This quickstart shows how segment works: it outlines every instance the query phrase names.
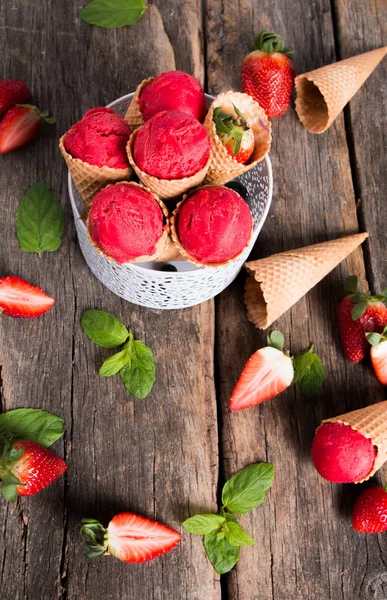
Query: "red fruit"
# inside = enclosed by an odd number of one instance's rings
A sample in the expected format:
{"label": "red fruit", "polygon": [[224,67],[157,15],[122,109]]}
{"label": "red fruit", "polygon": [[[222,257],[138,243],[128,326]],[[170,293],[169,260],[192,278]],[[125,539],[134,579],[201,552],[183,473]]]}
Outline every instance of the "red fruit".
{"label": "red fruit", "polygon": [[294,371],[292,359],[279,349],[269,346],[259,350],[252,355],[248,361],[240,377],[232,394],[229,404],[231,410],[238,410],[247,408],[272,398],[290,386],[294,377]]}
{"label": "red fruit", "polygon": [[363,491],[357,499],[355,503],[352,515],[352,525],[355,530],[359,532],[370,533],[379,533],[387,531],[387,491],[381,487],[372,487]]}
{"label": "red fruit", "polygon": [[[362,294],[356,292],[345,297],[341,302],[338,309],[338,317],[339,331],[342,342],[344,353],[351,362],[356,363],[362,360],[368,351],[368,344],[364,333],[371,332],[376,332],[381,333],[387,324],[387,308],[384,302],[386,298],[385,291],[381,295],[371,296],[370,292]],[[356,290],[357,284],[357,278],[353,278],[353,286]]]}
{"label": "red fruit", "polygon": [[243,164],[247,162],[252,154],[255,146],[254,134],[245,118],[240,112],[234,104],[234,109],[237,117],[222,110],[221,107],[216,107],[213,112],[213,120],[215,124],[217,134],[222,143],[231,157]]}
{"label": "red fruit", "polygon": [[[22,440],[13,443],[8,455],[7,453],[5,464],[0,464],[0,476],[3,482],[0,488],[6,498],[10,500],[16,499],[16,495],[12,498],[10,494],[10,489],[12,486],[12,492],[20,496],[31,496],[39,492],[44,489],[62,474],[67,468],[66,463],[59,457],[52,452],[39,444],[26,440]],[[12,476],[18,480],[10,479]],[[7,492],[4,494],[6,486]],[[20,483],[25,485],[18,485]]]}
{"label": "red fruit", "polygon": [[23,81],[17,80],[0,80],[0,116],[2,115],[10,108],[15,104],[27,102],[30,96],[30,92],[28,87]]}
{"label": "red fruit", "polygon": [[96,519],[82,519],[81,532],[90,551],[85,555],[89,558],[102,554],[112,554],[122,561],[130,563],[139,563],[151,560],[173,549],[181,539],[181,535],[176,531],[162,524],[142,516],[132,513],[121,513],[113,518],[106,529]]}
{"label": "red fruit", "polygon": [[376,375],[380,382],[385,386],[387,386],[387,327],[384,329],[382,334],[376,333],[366,333],[366,337],[369,343],[372,345],[370,353],[372,364]]}
{"label": "red fruit", "polygon": [[37,107],[29,105],[19,105],[13,107],[7,111],[0,123],[0,154],[4,154],[23,146],[30,142],[38,134],[41,119],[43,119],[48,123],[54,123],[55,119],[48,116],[48,111],[40,112]]}
{"label": "red fruit", "polygon": [[243,91],[251,96],[265,111],[269,118],[281,117],[288,109],[294,84],[295,71],[293,63],[290,57],[293,53],[284,47],[284,41],[282,37],[262,30],[256,39],[253,52],[246,56],[241,67],[241,79]]}
{"label": "red fruit", "polygon": [[30,318],[39,316],[47,312],[54,304],[55,300],[38,287],[33,286],[24,280],[14,276],[10,276],[0,279],[0,311],[9,316],[21,318]]}

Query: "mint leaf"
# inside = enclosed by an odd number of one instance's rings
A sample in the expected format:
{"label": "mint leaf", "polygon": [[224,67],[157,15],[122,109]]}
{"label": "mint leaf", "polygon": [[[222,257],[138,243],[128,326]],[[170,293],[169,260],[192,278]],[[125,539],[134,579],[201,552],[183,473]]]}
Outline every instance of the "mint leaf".
{"label": "mint leaf", "polygon": [[283,334],[279,331],[272,331],[267,337],[267,341],[268,345],[273,347],[279,350],[282,350],[284,346],[284,338]]}
{"label": "mint leaf", "polygon": [[256,544],[255,540],[245,531],[240,527],[238,523],[230,522],[225,526],[225,537],[228,543],[234,546],[251,546]]}
{"label": "mint leaf", "polygon": [[126,346],[124,349],[105,360],[99,370],[99,374],[104,377],[108,377],[112,376],[116,374],[126,365],[130,366],[130,354],[129,356]]}
{"label": "mint leaf", "polygon": [[106,348],[115,348],[125,343],[129,336],[129,332],[121,322],[111,313],[100,310],[88,310],[83,313],[81,321],[81,327],[90,340],[99,346]]}
{"label": "mint leaf", "polygon": [[63,419],[44,410],[27,408],[29,409],[16,409],[0,414],[0,434],[11,440],[19,440],[23,439],[33,441],[43,446],[49,447],[64,434],[64,421]]}
{"label": "mint leaf", "polygon": [[204,546],[208,557],[217,573],[222,574],[229,572],[234,566],[239,559],[240,555],[240,547],[230,545],[224,536],[224,532],[215,532],[204,536]]}
{"label": "mint leaf", "polygon": [[272,483],[274,475],[274,468],[272,464],[268,463],[255,463],[247,466],[238,472],[229,479],[223,487],[222,496],[222,504],[232,512],[238,514],[242,514],[252,510],[262,503],[265,497],[265,493],[270,487]]}
{"label": "mint leaf", "polygon": [[352,309],[351,313],[352,319],[356,321],[357,320],[361,318],[361,317],[365,312],[368,306],[367,301],[363,300],[359,300],[361,301],[355,303]]}
{"label": "mint leaf", "polygon": [[16,216],[16,233],[21,249],[27,252],[31,252],[38,253],[40,257],[43,251],[56,251],[61,246],[64,226],[64,219],[61,207],[47,183],[42,181],[33,185],[29,188],[19,204]]}
{"label": "mint leaf", "polygon": [[142,341],[134,340],[130,348],[130,355],[131,361],[130,365],[123,367],[120,372],[122,380],[129,393],[136,397],[141,399],[146,397],[151,391],[155,378],[155,364],[153,354],[150,348],[146,346]]}
{"label": "mint leaf", "polygon": [[146,10],[147,6],[143,0],[93,0],[80,11],[80,18],[87,23],[93,25],[106,28],[117,28],[134,24],[139,20]]}
{"label": "mint leaf", "polygon": [[184,521],[182,525],[187,532],[194,534],[202,535],[209,534],[217,530],[225,522],[225,518],[219,515],[211,514],[199,514]]}
{"label": "mint leaf", "polygon": [[313,343],[310,348],[307,350],[297,354],[293,358],[294,371],[295,373],[293,383],[298,383],[304,396],[309,399],[319,391],[324,379],[324,370],[322,361],[314,351]]}

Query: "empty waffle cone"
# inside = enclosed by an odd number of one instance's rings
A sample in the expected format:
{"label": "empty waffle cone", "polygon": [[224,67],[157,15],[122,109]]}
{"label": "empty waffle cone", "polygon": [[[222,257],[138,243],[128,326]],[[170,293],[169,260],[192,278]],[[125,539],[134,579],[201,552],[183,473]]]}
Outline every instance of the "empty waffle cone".
{"label": "empty waffle cone", "polygon": [[134,130],[141,126],[145,122],[141,113],[138,101],[139,96],[142,90],[153,81],[156,79],[153,77],[144,80],[138,85],[135,92],[131,102],[128,108],[124,118],[128,123],[132,130]]}
{"label": "empty waffle cone", "polygon": [[360,433],[365,437],[371,440],[372,444],[377,447],[377,453],[372,470],[365,478],[354,483],[360,483],[369,479],[376,471],[380,469],[387,459],[387,400],[379,403],[332,418],[327,419],[322,421],[322,424],[329,423],[342,423],[349,426]]}
{"label": "empty waffle cone", "polygon": [[160,179],[146,173],[139,168],[134,161],[133,154],[133,148],[138,129],[132,133],[132,134],[127,145],[127,151],[129,162],[142,183],[157,195],[164,199],[169,199],[174,198],[182,194],[192,188],[200,185],[204,179],[210,163],[211,157],[211,152],[205,166],[199,171],[191,176],[180,179],[170,180]]}
{"label": "empty waffle cone", "polygon": [[322,133],[328,128],[353,96],[380,62],[387,52],[387,46],[334,63],[296,77],[295,84],[297,96],[295,103],[297,113],[300,120],[311,133]]}
{"label": "empty waffle cone", "polygon": [[[172,258],[167,258],[165,257],[176,256],[176,247],[172,253],[172,248],[173,244],[170,235],[169,212],[165,205],[159,197],[144,186],[135,182],[122,182],[116,182],[138,187],[152,194],[159,205],[166,220],[166,226],[156,245],[156,251],[151,255],[146,255],[138,257],[124,264],[132,263],[147,262],[167,262],[167,260],[172,260]],[[116,263],[117,261],[113,258],[105,253],[92,239],[90,233],[89,218],[88,216],[86,223],[87,230],[90,242],[98,252],[108,260]]]}
{"label": "empty waffle cone", "polygon": [[130,179],[133,170],[129,166],[125,169],[119,169],[107,167],[99,167],[95,165],[91,165],[77,158],[73,158],[66,150],[64,146],[65,135],[59,140],[59,148],[65,160],[73,180],[77,188],[79,194],[85,205],[86,209],[90,208],[92,200],[96,193],[102,189],[108,184]]}
{"label": "empty waffle cone", "polygon": [[248,319],[254,323],[258,328],[265,329],[284,313],[340,263],[368,237],[368,233],[361,233],[334,240],[281,253],[262,259],[245,263],[245,267],[250,275],[246,282],[245,301],[247,307]]}
{"label": "empty waffle cone", "polygon": [[[228,91],[217,96],[211,105],[205,119],[204,124],[212,141],[213,145],[211,152],[211,159],[205,182],[211,184],[222,185],[252,168],[263,159],[270,149],[271,139],[271,125],[264,111],[252,97],[246,94],[238,92]],[[216,132],[216,128],[213,118],[213,112],[216,107],[221,107],[224,111],[237,117],[233,107],[233,103],[239,109],[249,124],[254,134],[255,145],[253,153],[248,162],[245,164],[239,162],[230,155],[222,143]]]}

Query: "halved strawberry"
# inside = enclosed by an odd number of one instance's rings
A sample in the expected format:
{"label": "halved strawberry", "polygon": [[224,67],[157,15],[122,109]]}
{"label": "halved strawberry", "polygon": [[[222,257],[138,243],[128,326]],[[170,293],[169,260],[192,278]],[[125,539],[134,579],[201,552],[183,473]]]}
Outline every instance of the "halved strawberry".
{"label": "halved strawberry", "polygon": [[13,276],[9,276],[4,278],[0,278],[0,312],[12,317],[23,318],[30,318],[39,316],[47,312],[54,304],[55,300],[38,287],[33,286],[23,279]]}
{"label": "halved strawberry", "polygon": [[7,500],[11,501],[15,501],[17,496],[31,496],[39,492],[44,489],[56,479],[67,469],[67,465],[62,459],[46,448],[34,442],[26,440],[22,440],[13,443],[9,449],[6,445],[0,463],[0,477],[2,484],[0,487],[0,491]]}
{"label": "halved strawberry", "polygon": [[265,401],[275,396],[290,386],[294,378],[294,371],[293,362],[289,355],[282,350],[284,343],[283,335],[279,332],[272,332],[268,337],[268,341],[269,345],[259,350],[252,355],[248,361],[236,385],[231,397],[229,404],[231,410],[238,410],[247,408]]}
{"label": "halved strawberry", "polygon": [[55,118],[48,116],[48,111],[41,112],[36,106],[20,104],[12,107],[6,113],[0,123],[0,154],[4,154],[23,146],[30,142],[38,133],[40,126],[41,119],[43,119],[48,123],[55,123]]}
{"label": "halved strawberry", "polygon": [[82,519],[81,532],[90,551],[85,556],[89,558],[103,554],[111,554],[124,562],[133,563],[139,563],[151,560],[173,549],[181,539],[181,534],[169,527],[140,515],[128,512],[117,515],[111,520],[107,528],[104,528],[100,522],[94,519]]}
{"label": "halved strawberry", "polygon": [[249,159],[253,152],[255,144],[254,135],[248,123],[237,107],[233,104],[236,117],[228,113],[223,111],[221,107],[215,107],[213,114],[213,120],[215,124],[217,135],[226,149],[229,155],[239,162],[245,164]]}
{"label": "halved strawberry", "polygon": [[375,373],[380,382],[385,386],[387,386],[387,326],[381,334],[373,332],[373,333],[365,333],[368,342],[372,345],[370,353],[371,359]]}
{"label": "halved strawberry", "polygon": [[10,108],[14,105],[20,103],[24,103],[28,101],[30,94],[29,88],[23,81],[17,80],[0,80],[0,115],[2,115]]}

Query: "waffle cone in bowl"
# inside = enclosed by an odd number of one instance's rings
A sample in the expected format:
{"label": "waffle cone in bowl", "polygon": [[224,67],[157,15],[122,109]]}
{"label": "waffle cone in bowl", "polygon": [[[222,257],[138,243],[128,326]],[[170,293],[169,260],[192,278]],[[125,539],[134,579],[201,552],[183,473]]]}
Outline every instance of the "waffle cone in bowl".
{"label": "waffle cone in bowl", "polygon": [[[206,176],[205,183],[217,185],[222,185],[251,169],[259,162],[260,162],[269,151],[271,142],[271,125],[264,111],[252,97],[247,94],[238,92],[228,91],[217,96],[211,105],[205,119],[204,124],[206,128],[213,145],[211,152],[211,158],[208,172]],[[222,107],[224,111],[237,116],[233,107],[233,103],[237,107],[246,119],[254,133],[255,145],[253,153],[248,162],[245,164],[239,162],[228,153],[217,134],[215,124],[213,120],[213,112],[216,107]]]}
{"label": "waffle cone in bowl", "polygon": [[339,264],[368,237],[368,233],[360,233],[338,239],[277,254],[255,261],[246,262],[245,267],[250,275],[247,280],[245,291],[245,301],[247,308],[248,319],[255,324],[257,328],[265,329],[283,314]]}
{"label": "waffle cone in bowl", "polygon": [[301,122],[311,133],[322,133],[327,129],[377,66],[387,52],[387,46],[381,48],[334,63],[304,74],[298,75],[295,79],[295,86],[297,95],[295,103],[296,111]]}
{"label": "waffle cone in bowl", "polygon": [[[170,236],[169,213],[168,209],[159,197],[149,189],[142,185],[134,182],[128,182],[122,181],[117,183],[129,185],[138,187],[152,194],[158,204],[159,205],[166,220],[166,226],[160,238],[157,243],[155,252],[151,255],[146,255],[138,257],[130,261],[130,263],[149,262],[165,262],[173,260],[178,260],[179,253],[178,249],[173,242]],[[95,244],[90,235],[89,218],[87,218],[86,225],[90,242],[98,252],[108,260],[112,262],[116,262],[115,259],[106,254],[99,246]],[[104,187],[110,187],[114,183]]]}
{"label": "waffle cone in bowl", "polygon": [[353,430],[357,431],[367,438],[371,440],[372,444],[377,447],[377,453],[372,470],[365,478],[354,483],[360,483],[367,480],[374,475],[376,471],[380,469],[387,459],[387,400],[379,403],[341,415],[331,418],[322,421],[322,424],[329,423],[341,423],[350,426]]}
{"label": "waffle cone in bowl", "polygon": [[156,79],[152,77],[142,81],[137,87],[135,91],[134,95],[128,108],[124,118],[128,123],[132,130],[134,130],[141,126],[144,122],[144,119],[141,113],[138,101],[139,96],[142,90],[153,81]]}
{"label": "waffle cone in bowl", "polygon": [[180,179],[170,180],[160,179],[146,173],[139,168],[134,161],[133,154],[133,148],[137,133],[136,129],[132,134],[127,145],[127,151],[129,162],[142,183],[157,195],[164,199],[169,199],[177,197],[192,188],[200,185],[204,179],[210,163],[211,157],[211,152],[205,166],[198,172],[191,176]]}
{"label": "waffle cone in bowl", "polygon": [[179,209],[192,194],[202,189],[213,187],[212,185],[205,185],[191,191],[183,196],[182,200],[178,203],[170,218],[170,234],[173,242],[178,249],[181,256],[183,257],[182,260],[186,260],[200,267],[219,267],[224,266],[234,261],[240,257],[246,249],[250,243],[253,235],[253,227],[249,242],[243,250],[235,256],[225,261],[216,263],[205,263],[201,262],[191,255],[182,245],[178,233],[178,221]]}
{"label": "waffle cone in bowl", "polygon": [[64,146],[64,142],[65,134],[60,138],[59,147],[80,196],[84,203],[87,210],[90,208],[94,195],[109,184],[125,180],[129,180],[132,174],[131,166],[125,169],[119,169],[107,167],[100,167],[89,164],[77,158],[73,158],[66,150]]}

